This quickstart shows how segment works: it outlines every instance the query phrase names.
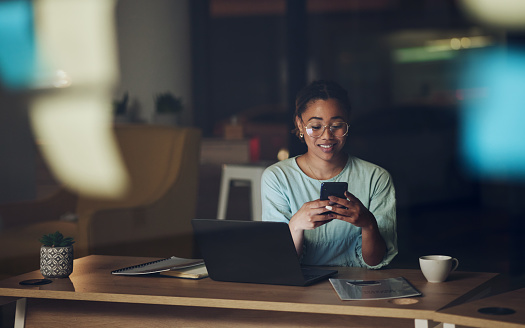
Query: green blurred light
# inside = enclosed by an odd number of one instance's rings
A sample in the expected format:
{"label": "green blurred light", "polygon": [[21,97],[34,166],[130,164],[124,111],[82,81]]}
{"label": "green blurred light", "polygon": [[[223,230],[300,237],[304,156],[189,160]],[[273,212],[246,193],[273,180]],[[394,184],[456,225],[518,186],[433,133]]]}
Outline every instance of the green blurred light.
{"label": "green blurred light", "polygon": [[394,52],[394,60],[398,63],[425,62],[430,61],[448,60],[453,59],[456,55],[458,51],[450,50],[444,50],[438,49],[435,47],[428,46],[424,47],[416,47],[396,49]]}

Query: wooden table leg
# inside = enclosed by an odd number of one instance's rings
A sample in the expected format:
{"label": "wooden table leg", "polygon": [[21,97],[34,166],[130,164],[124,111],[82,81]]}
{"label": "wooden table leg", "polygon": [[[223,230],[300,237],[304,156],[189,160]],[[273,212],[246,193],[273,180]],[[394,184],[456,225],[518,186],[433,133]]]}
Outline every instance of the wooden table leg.
{"label": "wooden table leg", "polygon": [[15,321],[14,324],[14,328],[23,328],[25,327],[25,323],[27,304],[27,298],[21,298],[16,301]]}
{"label": "wooden table leg", "polygon": [[438,323],[430,320],[422,319],[415,319],[415,328],[456,328],[455,324],[443,323]]}

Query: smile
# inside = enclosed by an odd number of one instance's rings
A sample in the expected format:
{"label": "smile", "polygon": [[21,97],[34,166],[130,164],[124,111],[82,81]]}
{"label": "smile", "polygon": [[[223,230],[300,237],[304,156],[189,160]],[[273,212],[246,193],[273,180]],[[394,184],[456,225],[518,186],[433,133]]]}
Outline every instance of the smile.
{"label": "smile", "polygon": [[326,145],[322,144],[324,145],[318,145],[322,148],[327,149],[331,148],[336,144],[330,144]]}

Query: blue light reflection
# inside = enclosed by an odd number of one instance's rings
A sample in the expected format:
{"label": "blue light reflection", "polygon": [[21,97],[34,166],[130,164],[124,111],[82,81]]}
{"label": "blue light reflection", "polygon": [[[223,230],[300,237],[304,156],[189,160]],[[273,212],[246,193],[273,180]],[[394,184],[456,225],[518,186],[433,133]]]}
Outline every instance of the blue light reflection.
{"label": "blue light reflection", "polygon": [[462,151],[468,171],[483,177],[516,180],[525,178],[525,51],[521,49],[498,49],[476,54],[469,60],[465,73],[462,87],[466,89],[486,88],[487,92],[483,96],[466,98],[463,103]]}
{"label": "blue light reflection", "polygon": [[36,63],[36,50],[35,43],[32,5],[31,1],[25,0],[9,0],[7,1],[0,1],[0,79],[5,86],[12,89],[18,89],[25,88],[29,86],[35,73]]}

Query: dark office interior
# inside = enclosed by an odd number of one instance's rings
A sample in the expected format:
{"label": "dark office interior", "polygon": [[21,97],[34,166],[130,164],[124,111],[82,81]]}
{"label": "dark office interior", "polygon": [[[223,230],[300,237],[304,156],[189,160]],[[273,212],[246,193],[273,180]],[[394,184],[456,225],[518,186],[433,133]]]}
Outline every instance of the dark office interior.
{"label": "dark office interior", "polygon": [[[346,148],[351,154],[381,166],[391,173],[396,188],[399,253],[390,266],[402,268],[419,268],[418,256],[432,254],[447,254],[460,260],[459,270],[503,273],[518,280],[525,274],[525,185],[524,172],[483,172],[472,166],[465,148],[466,104],[469,100],[483,101],[491,86],[465,83],[465,73],[476,56],[491,51],[503,51],[525,47],[523,31],[491,26],[470,17],[460,0],[275,0],[265,1],[233,0],[191,0],[186,2],[191,63],[187,63],[189,76],[183,76],[189,96],[180,125],[201,129],[203,141],[224,140],[227,127],[234,122],[243,126],[243,140],[256,140],[260,150],[245,162],[276,162],[278,152],[284,148],[292,157],[305,151],[304,145],[292,134],[295,93],[313,79],[335,80],[348,90],[353,108]],[[39,152],[29,123],[28,108],[36,91],[31,89],[12,91],[7,85],[0,85],[0,205],[46,197],[58,189],[60,184]],[[128,25],[122,19],[140,20],[142,7],[169,7],[164,0],[143,3],[120,1],[115,6],[117,42],[120,46],[120,80],[113,90],[112,98],[120,99],[135,75],[133,71],[137,63],[125,58],[123,49],[141,52],[160,67],[165,60],[172,76],[181,75],[169,62],[171,57],[151,54],[129,33],[118,29]],[[222,164],[228,163],[228,159],[205,153],[206,147],[201,145],[196,218],[216,219]],[[233,220],[250,220],[250,193],[248,185],[238,184],[230,189],[227,218]],[[142,125],[153,124],[147,106],[134,98],[133,108],[124,114],[126,123]],[[171,32],[179,39],[181,31],[164,30],[162,38],[168,38]],[[170,27],[169,13],[163,13],[164,27]],[[168,83],[158,88],[165,90],[180,92]],[[151,256],[164,256],[151,248]],[[523,138],[516,149],[523,149]]]}
{"label": "dark office interior", "polygon": [[[461,258],[461,266],[466,269],[523,274],[523,248],[517,241],[521,239],[520,200],[524,193],[519,179],[503,180],[475,175],[465,166],[461,148],[462,104],[460,99],[462,71],[470,55],[485,48],[463,48],[448,56],[400,58],[403,51],[424,46],[432,41],[466,37],[485,36],[492,40],[489,47],[504,47],[521,42],[519,35],[498,31],[478,25],[466,18],[457,1],[372,1],[294,2],[269,2],[264,13],[258,14],[247,8],[244,14],[230,2],[217,2],[207,24],[193,30],[202,37],[200,47],[207,47],[206,56],[197,56],[207,70],[197,68],[194,85],[204,90],[195,101],[203,104],[199,124],[208,133],[218,130],[217,126],[237,114],[255,125],[280,127],[282,131],[292,129],[294,93],[308,81],[318,78],[334,79],[349,90],[353,108],[348,148],[352,154],[382,166],[393,174],[398,202],[398,229],[400,253],[396,262],[403,266],[417,266],[417,256],[428,253],[448,253]],[[291,155],[305,151],[294,135],[288,134],[288,143]],[[249,215],[249,210],[241,211],[238,205],[239,213],[231,213],[232,218],[243,219]],[[239,186],[235,200],[246,196],[246,192]],[[214,217],[214,211],[206,212],[201,208],[203,216]],[[273,160],[271,152],[264,160]],[[287,136],[275,130],[274,135]],[[269,129],[262,132],[272,134]]]}

